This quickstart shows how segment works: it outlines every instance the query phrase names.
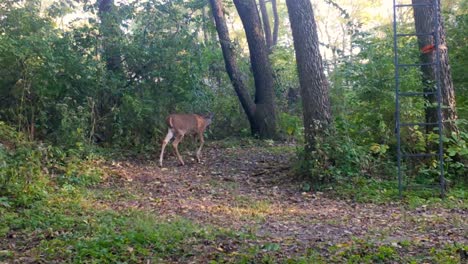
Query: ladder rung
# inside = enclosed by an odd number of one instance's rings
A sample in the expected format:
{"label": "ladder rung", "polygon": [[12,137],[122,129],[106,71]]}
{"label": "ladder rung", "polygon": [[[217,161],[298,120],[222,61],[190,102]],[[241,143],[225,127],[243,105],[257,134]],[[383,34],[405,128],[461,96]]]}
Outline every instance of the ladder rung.
{"label": "ladder rung", "polygon": [[435,34],[432,32],[430,33],[414,33],[400,34],[396,34],[397,37],[415,36],[430,36]]}
{"label": "ladder rung", "polygon": [[408,127],[411,126],[425,126],[438,125],[438,123],[401,123],[400,126]]}
{"label": "ladder rung", "polygon": [[423,66],[428,66],[435,65],[435,63],[422,63],[418,64],[397,64],[398,67],[408,67]]}
{"label": "ladder rung", "polygon": [[431,7],[434,5],[432,4],[418,3],[420,4],[399,4],[394,6],[398,8],[401,7]]}
{"label": "ladder rung", "polygon": [[397,94],[400,96],[423,96],[432,95],[436,94],[436,92],[402,92]]}
{"label": "ladder rung", "polygon": [[430,157],[439,156],[439,154],[435,153],[418,153],[414,154],[402,154],[403,157],[411,157],[409,158],[414,157]]}

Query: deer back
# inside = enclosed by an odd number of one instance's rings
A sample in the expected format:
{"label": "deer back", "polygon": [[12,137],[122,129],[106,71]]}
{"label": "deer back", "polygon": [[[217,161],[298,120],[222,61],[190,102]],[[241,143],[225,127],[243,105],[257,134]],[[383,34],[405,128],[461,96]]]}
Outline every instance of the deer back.
{"label": "deer back", "polygon": [[181,134],[202,133],[205,129],[207,125],[207,122],[205,118],[199,115],[195,114],[172,114],[167,117],[166,121],[168,126],[176,132]]}

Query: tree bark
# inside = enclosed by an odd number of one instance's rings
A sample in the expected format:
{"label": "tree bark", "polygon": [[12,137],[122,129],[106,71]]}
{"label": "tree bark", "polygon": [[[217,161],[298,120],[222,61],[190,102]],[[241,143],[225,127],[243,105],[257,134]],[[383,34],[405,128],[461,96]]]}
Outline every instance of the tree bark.
{"label": "tree bark", "polygon": [[271,31],[269,16],[267,10],[265,0],[259,0],[260,12],[261,10],[262,17],[263,27],[265,35],[265,39],[268,50],[270,50],[273,44],[272,32]]}
{"label": "tree bark", "polygon": [[[458,128],[455,122],[457,119],[455,95],[448,55],[445,31],[440,10],[440,0],[436,0],[438,5],[437,12],[431,7],[414,7],[413,11],[416,33],[421,34],[426,33],[430,33],[434,31],[434,19],[437,17],[439,21],[438,31],[440,62],[440,68],[439,72],[441,95],[441,101],[443,105],[442,114],[442,120],[444,123],[444,127],[448,133],[453,132],[459,133]],[[425,92],[434,92],[436,85],[436,72],[437,68],[433,65],[421,66],[423,87]],[[418,45],[421,50],[431,45],[435,45],[435,40],[433,36],[424,36],[420,35],[418,38]],[[426,122],[431,123],[435,123],[438,121],[436,107],[427,107],[425,110]],[[420,59],[421,63],[432,63],[436,62],[436,50],[425,53],[421,51]],[[412,0],[412,4],[432,4],[434,0]],[[437,102],[436,95],[427,95],[426,98],[431,105]],[[434,126],[428,126],[426,132],[429,133],[433,130]]]}
{"label": "tree bark", "polygon": [[208,21],[206,12],[205,5],[202,9],[202,27],[204,39],[204,43],[206,46],[209,41],[209,35],[207,21]]}
{"label": "tree bark", "polygon": [[272,45],[275,46],[277,45],[278,39],[279,23],[279,19],[277,7],[276,0],[271,0],[272,8],[274,19],[273,37],[273,41]]}
{"label": "tree bark", "polygon": [[286,0],[293,37],[300,83],[300,92],[302,98],[305,134],[305,144],[306,158],[310,158],[311,153],[315,148],[316,138],[321,135],[331,122],[331,118],[328,81],[325,76],[321,56],[319,50],[319,45],[316,22],[314,18],[312,6],[309,0]]}
{"label": "tree bark", "polygon": [[98,0],[98,15],[101,21],[100,28],[102,38],[103,48],[103,56],[106,62],[106,66],[109,71],[116,73],[122,73],[121,52],[118,43],[122,33],[119,26],[120,22],[115,12],[114,0]]}
{"label": "tree bark", "polygon": [[254,103],[250,97],[247,87],[243,81],[237,65],[235,52],[233,51],[228,29],[222,8],[221,0],[210,0],[211,7],[217,30],[221,47],[222,49],[226,70],[230,78],[231,82],[250,123],[252,134],[255,134],[259,132],[259,128],[255,119],[255,112],[256,108]]}
{"label": "tree bark", "polygon": [[249,48],[251,65],[255,82],[255,102],[256,106],[255,117],[259,128],[258,135],[262,138],[274,138],[276,135],[276,121],[274,95],[274,88],[273,72],[268,57],[268,53],[258,11],[255,0],[233,0],[243,24],[246,35]]}

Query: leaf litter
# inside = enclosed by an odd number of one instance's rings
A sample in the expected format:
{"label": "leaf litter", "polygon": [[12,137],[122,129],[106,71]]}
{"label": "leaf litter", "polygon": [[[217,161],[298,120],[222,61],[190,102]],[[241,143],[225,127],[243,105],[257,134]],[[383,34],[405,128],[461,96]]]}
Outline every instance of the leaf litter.
{"label": "leaf litter", "polygon": [[[468,212],[463,209],[431,208],[423,207],[409,209],[397,202],[385,204],[357,203],[350,201],[330,198],[319,192],[302,192],[301,182],[294,179],[291,173],[291,161],[293,153],[273,153],[264,148],[248,146],[232,148],[211,147],[205,149],[202,163],[198,164],[192,158],[182,167],[178,166],[175,156],[166,157],[165,168],[158,168],[155,160],[125,160],[109,165],[116,176],[102,184],[100,188],[120,188],[132,194],[133,199],[103,201],[116,210],[131,208],[153,212],[164,219],[185,218],[203,226],[207,225],[240,233],[252,234],[252,236],[223,236],[191,247],[191,262],[201,263],[221,254],[225,257],[240,254],[247,249],[256,247],[264,251],[273,251],[275,258],[283,259],[304,254],[309,249],[317,250],[326,257],[331,246],[340,247],[349,246],[357,240],[367,241],[377,245],[390,245],[408,255],[426,255],[430,249],[456,244],[467,245]],[[411,243],[411,249],[404,249],[401,245]]]}

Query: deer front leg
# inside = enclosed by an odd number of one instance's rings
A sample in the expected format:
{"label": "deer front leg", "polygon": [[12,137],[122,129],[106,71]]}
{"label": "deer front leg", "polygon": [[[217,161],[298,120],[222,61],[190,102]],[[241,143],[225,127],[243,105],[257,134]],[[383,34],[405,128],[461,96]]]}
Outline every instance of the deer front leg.
{"label": "deer front leg", "polygon": [[201,151],[204,144],[204,138],[202,133],[199,134],[200,146],[197,151],[196,154],[197,160],[199,164],[201,161]]}
{"label": "deer front leg", "polygon": [[176,154],[181,165],[184,166],[184,161],[182,159],[181,155],[179,153],[178,149],[178,145],[182,140],[184,136],[184,135],[177,134],[175,139],[173,143],[173,146],[175,150]]}
{"label": "deer front leg", "polygon": [[161,150],[159,164],[160,162],[160,167],[162,167],[164,152],[165,148],[168,143],[172,138],[174,134],[172,130],[170,129],[168,129],[168,132],[165,138],[162,143],[162,148]]}

